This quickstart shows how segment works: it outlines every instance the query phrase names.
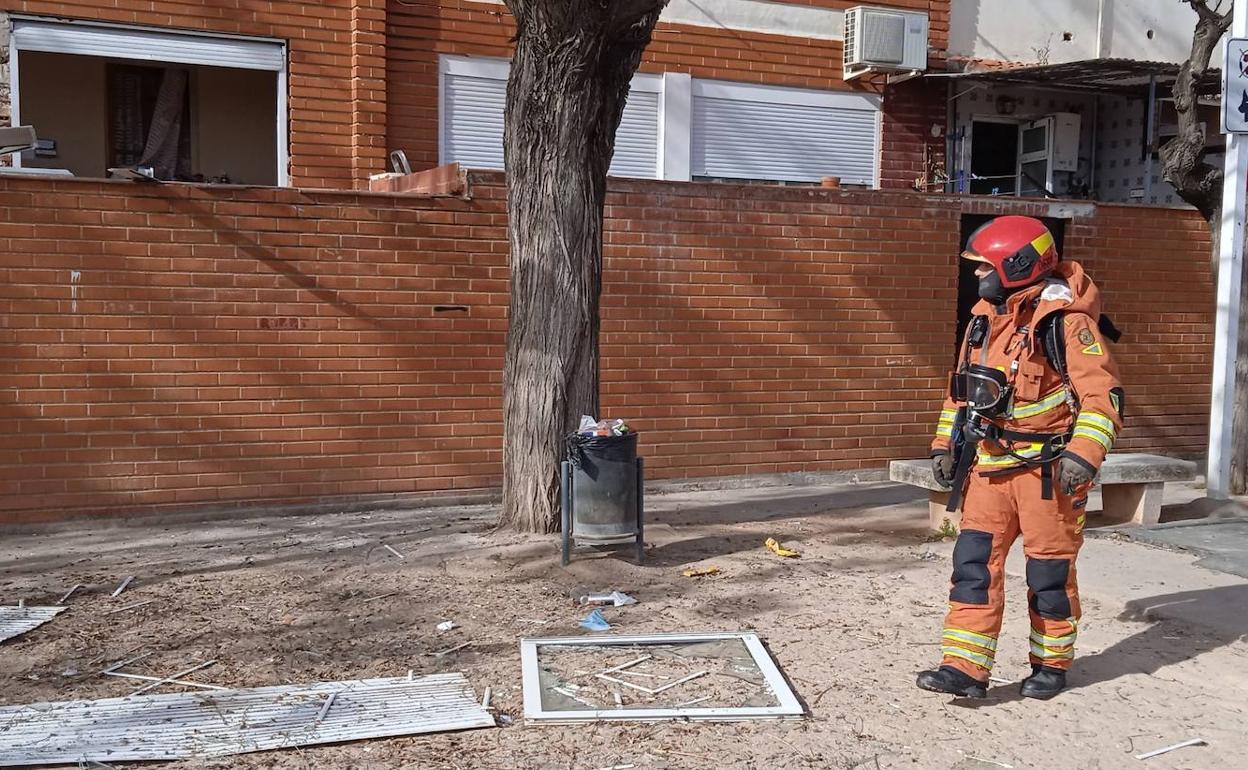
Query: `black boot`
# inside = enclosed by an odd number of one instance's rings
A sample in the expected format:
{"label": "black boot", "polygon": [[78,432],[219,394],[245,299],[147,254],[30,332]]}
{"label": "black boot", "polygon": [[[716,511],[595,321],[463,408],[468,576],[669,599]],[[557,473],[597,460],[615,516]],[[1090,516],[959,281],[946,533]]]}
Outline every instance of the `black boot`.
{"label": "black boot", "polygon": [[918,687],[930,691],[950,694],[961,697],[974,698],[985,698],[987,690],[986,683],[979,681],[959,670],[950,666],[942,666],[935,670],[922,672],[918,674],[916,683]]}
{"label": "black boot", "polygon": [[1022,681],[1020,688],[1020,692],[1023,697],[1045,700],[1052,698],[1064,689],[1066,685],[1066,674],[1065,670],[1033,664],[1032,668],[1033,674]]}

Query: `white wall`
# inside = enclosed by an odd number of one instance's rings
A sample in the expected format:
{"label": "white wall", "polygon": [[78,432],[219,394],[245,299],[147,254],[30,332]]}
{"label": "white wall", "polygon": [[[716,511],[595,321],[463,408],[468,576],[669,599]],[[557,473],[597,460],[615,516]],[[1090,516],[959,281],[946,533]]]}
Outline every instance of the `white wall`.
{"label": "white wall", "polygon": [[1181,61],[1187,58],[1197,17],[1189,6],[1177,0],[1047,0],[1028,2],[1017,0],[952,0],[950,43],[950,54],[996,60],[1036,63],[1042,59],[1046,48],[1048,64],[1099,58],[1122,58],[1151,61]]}

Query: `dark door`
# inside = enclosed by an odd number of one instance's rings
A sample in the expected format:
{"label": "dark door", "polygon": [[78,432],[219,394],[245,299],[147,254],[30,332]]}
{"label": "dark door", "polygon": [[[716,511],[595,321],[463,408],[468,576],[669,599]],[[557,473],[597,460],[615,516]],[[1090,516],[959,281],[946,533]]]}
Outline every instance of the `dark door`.
{"label": "dark door", "polygon": [[971,171],[973,176],[969,190],[971,194],[998,195],[1014,195],[1016,191],[1019,133],[1018,124],[975,121],[972,125],[971,150]]}

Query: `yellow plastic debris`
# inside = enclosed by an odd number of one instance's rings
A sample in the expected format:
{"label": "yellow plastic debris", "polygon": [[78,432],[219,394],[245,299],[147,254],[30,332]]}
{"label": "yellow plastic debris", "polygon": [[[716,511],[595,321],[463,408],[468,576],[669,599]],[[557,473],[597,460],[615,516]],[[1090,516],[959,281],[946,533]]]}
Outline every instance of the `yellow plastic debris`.
{"label": "yellow plastic debris", "polygon": [[796,551],[782,547],[774,538],[768,538],[765,542],[765,546],[772,552],[780,557],[791,558],[800,557],[800,553]]}
{"label": "yellow plastic debris", "polygon": [[705,567],[695,567],[686,569],[682,571],[682,576],[690,578],[710,576],[721,574],[722,570],[714,566],[709,566]]}

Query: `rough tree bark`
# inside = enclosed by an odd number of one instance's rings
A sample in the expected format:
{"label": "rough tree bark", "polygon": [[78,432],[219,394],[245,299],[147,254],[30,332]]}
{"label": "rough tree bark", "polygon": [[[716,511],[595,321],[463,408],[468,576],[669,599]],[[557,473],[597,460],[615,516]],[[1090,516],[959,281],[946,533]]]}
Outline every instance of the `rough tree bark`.
{"label": "rough tree bark", "polygon": [[[1218,273],[1223,169],[1205,162],[1205,135],[1201,127],[1197,108],[1201,82],[1209,73],[1211,56],[1232,23],[1231,3],[1220,0],[1211,6],[1208,0],[1181,0],[1192,6],[1198,18],[1189,59],[1181,65],[1173,90],[1178,132],[1174,138],[1160,148],[1163,175],[1175,188],[1181,198],[1199,211],[1210,228],[1212,247],[1211,259],[1213,275]],[[1232,430],[1233,456],[1230,489],[1235,495],[1248,493],[1248,343],[1248,315],[1241,313],[1239,347],[1236,353],[1236,398]],[[1248,271],[1244,271],[1240,297],[1248,296]]]}
{"label": "rough tree bark", "polygon": [[607,174],[629,85],[667,0],[504,0],[516,21],[517,32],[507,91],[504,146],[507,179],[511,282],[509,325],[504,372],[504,499],[500,525],[545,534],[559,527],[559,465],[566,435],[574,429],[582,414],[599,415],[599,301],[601,290],[603,212]]}

